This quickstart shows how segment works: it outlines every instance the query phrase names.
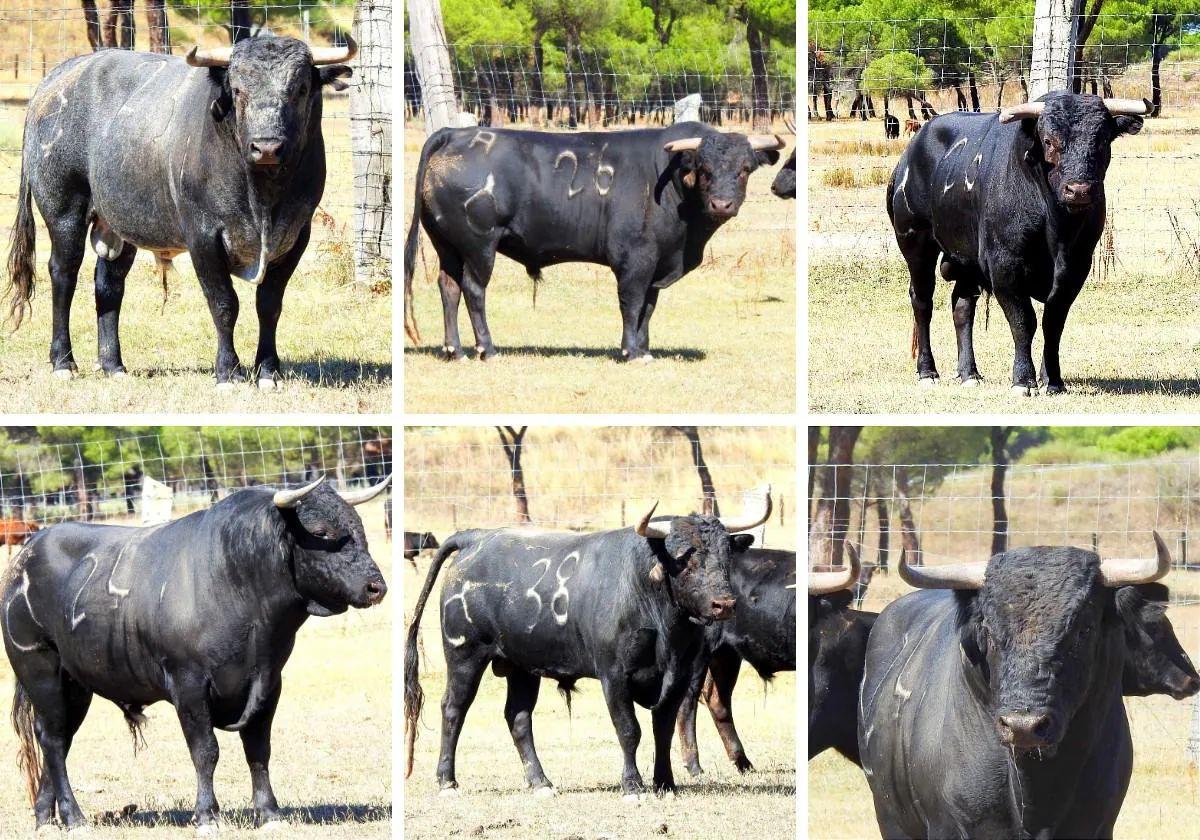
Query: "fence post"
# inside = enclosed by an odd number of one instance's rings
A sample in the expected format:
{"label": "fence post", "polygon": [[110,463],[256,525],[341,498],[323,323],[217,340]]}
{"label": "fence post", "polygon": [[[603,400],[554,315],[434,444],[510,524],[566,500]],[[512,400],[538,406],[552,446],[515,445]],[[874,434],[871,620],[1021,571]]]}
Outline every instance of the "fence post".
{"label": "fence post", "polygon": [[1191,731],[1188,743],[1188,750],[1193,768],[1200,770],[1200,695],[1193,699],[1193,711]]}
{"label": "fence post", "polygon": [[356,282],[371,283],[378,277],[388,275],[391,257],[391,160],[392,130],[390,100],[391,76],[391,0],[356,0],[355,15],[359,47],[357,72],[350,91],[354,208],[354,278]]}
{"label": "fence post", "polygon": [[1082,10],[1083,0],[1035,0],[1034,13],[1034,24],[1029,86],[1029,100],[1034,100],[1048,92],[1069,88],[1074,72],[1074,58],[1079,16]]}
{"label": "fence post", "polygon": [[454,93],[453,78],[439,0],[410,0],[408,4],[411,48],[422,92],[426,135],[430,135],[438,129],[452,124],[457,110]]}

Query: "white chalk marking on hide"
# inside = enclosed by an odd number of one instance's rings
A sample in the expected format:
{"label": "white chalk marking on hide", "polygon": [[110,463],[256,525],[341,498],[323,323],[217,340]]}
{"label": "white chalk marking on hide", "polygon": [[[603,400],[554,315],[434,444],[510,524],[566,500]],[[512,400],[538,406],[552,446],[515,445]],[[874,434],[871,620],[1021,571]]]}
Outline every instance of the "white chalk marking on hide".
{"label": "white chalk marking on hide", "polygon": [[968,138],[964,137],[954,143],[948,150],[943,157],[943,161],[947,158],[959,148],[966,145],[968,142]]}
{"label": "white chalk marking on hide", "polygon": [[494,229],[494,225],[484,229],[477,227],[470,215],[470,205],[476,200],[482,197],[486,196],[492,199],[494,205],[495,201],[494,192],[495,181],[493,173],[489,172],[482,187],[464,201],[463,207],[469,227],[475,232],[482,235],[488,234]]}
{"label": "white chalk marking on hide", "polygon": [[563,150],[555,159],[554,170],[558,170],[563,160],[570,160],[573,166],[571,178],[568,184],[567,195],[569,199],[580,193],[583,187],[574,187],[575,177],[578,171],[578,160],[574,152],[570,150]]}
{"label": "white chalk marking on hide", "polygon": [[943,194],[945,194],[951,190],[953,186],[953,182],[947,182],[944,186],[943,190]]}
{"label": "white chalk marking on hide", "polygon": [[91,561],[92,567],[80,588],[77,592],[72,604],[71,615],[71,629],[73,632],[86,617],[86,613],[78,612],[78,604],[80,597],[98,568],[98,560],[94,553],[88,553],[83,559],[83,561]]}
{"label": "white chalk marking on hide", "polygon": [[909,699],[912,693],[909,689],[905,688],[900,681],[899,675],[897,677],[894,688],[895,695],[903,701]]}
{"label": "white chalk marking on hide", "polygon": [[117,571],[126,553],[136,542],[138,546],[150,531],[157,530],[157,527],[137,531],[123,545],[114,562],[107,584],[107,590],[109,594],[122,598],[126,597],[130,592],[130,588],[120,588],[115,586],[113,582]]}
{"label": "white chalk marking on hide", "polygon": [[5,625],[8,629],[8,637],[12,644],[20,650],[28,652],[45,647],[41,641],[36,641],[30,645],[25,645],[18,642],[12,634],[9,613],[12,603],[16,600],[18,595],[25,599],[30,618],[38,628],[45,629],[35,615],[28,595],[29,581],[27,570],[22,572],[22,585],[5,604]]}
{"label": "white chalk marking on hide", "polygon": [[468,145],[468,148],[472,148],[477,144],[483,144],[485,155],[490,153],[492,147],[496,139],[496,135],[494,132],[485,130],[478,130]]}
{"label": "white chalk marking on hide", "polygon": [[[598,158],[598,162],[595,179],[595,183],[598,193],[602,196],[606,196],[611,189],[615,179],[615,171],[612,165],[602,163],[603,156],[608,144],[606,142],[602,147]],[[607,185],[601,187],[601,175],[607,176]]]}
{"label": "white chalk marking on hide", "polygon": [[450,636],[446,628],[446,611],[450,604],[456,600],[461,601],[463,609],[464,616],[467,622],[474,624],[470,616],[466,596],[471,589],[472,584],[471,581],[463,581],[462,587],[459,593],[450,597],[443,603],[442,610],[442,622],[443,632],[447,642],[456,647],[460,646],[466,642],[466,636]]}
{"label": "white chalk marking on hide", "polygon": [[525,595],[526,599],[535,599],[537,603],[537,607],[534,616],[533,622],[527,626],[527,630],[531,631],[537,624],[543,604],[540,594],[536,590],[548,571],[551,561],[551,557],[545,557],[533,562],[533,567],[544,564],[543,570],[541,574],[531,587],[526,590]]}
{"label": "white chalk marking on hide", "polygon": [[[964,171],[964,183],[967,191],[972,191],[975,181],[971,180],[969,176],[969,165],[966,171]],[[982,157],[982,153],[978,153],[972,161],[972,165],[978,167],[981,163]]]}
{"label": "white chalk marking on hide", "polygon": [[898,189],[900,194],[904,200],[906,208],[908,208],[911,212],[911,207],[905,191],[910,172],[910,168],[906,166]]}
{"label": "white chalk marking on hide", "polygon": [[[556,581],[558,585],[551,597],[550,610],[557,624],[561,626],[567,624],[570,594],[565,584],[578,568],[579,552],[574,551],[563,558],[555,572]],[[561,597],[563,604],[561,613],[555,608]],[[564,569],[570,563],[574,564],[570,572],[564,574]]]}
{"label": "white chalk marking on hide", "polygon": [[167,583],[165,580],[160,589],[159,600],[160,604],[163,600]]}

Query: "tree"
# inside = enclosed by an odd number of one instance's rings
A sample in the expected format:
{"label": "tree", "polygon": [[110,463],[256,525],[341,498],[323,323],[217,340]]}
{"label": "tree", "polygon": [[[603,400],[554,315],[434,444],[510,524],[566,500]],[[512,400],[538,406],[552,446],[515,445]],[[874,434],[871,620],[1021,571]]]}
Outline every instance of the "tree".
{"label": "tree", "polygon": [[104,20],[101,32],[102,43],[105,47],[132,50],[135,44],[135,22],[133,14],[133,0],[110,0],[109,12]]}
{"label": "tree", "polygon": [[1018,459],[1032,446],[1044,441],[1048,435],[1048,430],[1043,427],[1024,428],[995,426],[990,428],[989,435],[992,469],[990,488],[993,512],[993,521],[991,551],[993,555],[1007,550],[1009,524],[1006,507],[1005,488],[1006,475],[1011,462]]}
{"label": "tree", "polygon": [[675,426],[676,430],[689,440],[694,468],[696,468],[701,485],[703,501],[703,511],[704,515],[719,516],[719,507],[717,502],[715,489],[709,469],[704,459],[698,429],[694,426]]}
{"label": "tree", "polygon": [[841,566],[844,544],[850,521],[850,493],[855,445],[862,430],[862,426],[830,426],[828,436],[828,456],[819,474],[820,494],[812,520],[809,537],[809,549],[810,563],[827,563],[833,566]]}
{"label": "tree", "polygon": [[885,113],[890,113],[889,104],[891,96],[903,96],[906,100],[910,117],[915,120],[917,116],[913,106],[913,98],[924,101],[924,93],[932,84],[932,73],[919,56],[906,52],[897,52],[884,55],[870,63],[863,72],[861,88],[865,93],[875,93],[883,97]]}
{"label": "tree", "polygon": [[166,54],[171,54],[171,45],[167,14],[164,0],[146,0],[147,29],[149,34],[150,48],[151,52]]}
{"label": "tree", "polygon": [[524,524],[531,522],[521,459],[523,452],[523,440],[528,427],[496,426],[510,469],[512,484],[512,490],[516,507],[516,522]]}
{"label": "tree", "polygon": [[84,16],[88,43],[91,50],[95,51],[104,46],[98,11],[94,0],[82,0],[82,5]]}

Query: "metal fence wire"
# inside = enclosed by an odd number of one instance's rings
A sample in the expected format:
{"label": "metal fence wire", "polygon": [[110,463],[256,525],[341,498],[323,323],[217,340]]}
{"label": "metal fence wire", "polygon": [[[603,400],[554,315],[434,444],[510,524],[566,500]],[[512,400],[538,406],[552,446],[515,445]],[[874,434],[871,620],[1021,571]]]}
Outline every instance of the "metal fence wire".
{"label": "metal fence wire", "polygon": [[[752,52],[746,46],[682,51],[669,48],[642,50],[578,47],[567,51],[552,46],[451,44],[449,50],[452,83],[459,110],[473,114],[481,125],[532,124],[562,128],[589,128],[671,124],[676,101],[692,95],[700,96],[700,120],[716,125],[750,125],[753,110],[765,111],[772,120],[794,119],[796,104],[796,51],[792,48],[774,48]],[[405,118],[423,118],[422,93],[410,47],[405,54]]]}
{"label": "metal fence wire", "polygon": [[[1030,16],[941,19],[854,20],[817,11],[809,15],[807,104],[810,123],[811,256],[817,261],[873,263],[881,259],[901,260],[885,209],[885,186],[911,132],[937,113],[958,110],[992,111],[1027,100],[1033,52],[1033,32],[1039,21]],[[1138,136],[1117,138],[1105,185],[1109,221],[1095,260],[1104,271],[1091,282],[1124,282],[1124,269],[1153,273],[1200,273],[1200,130],[1200,13],[1082,15],[1074,22],[1084,42],[1074,50],[1074,84],[1081,92],[1154,101],[1157,111]],[[900,138],[885,138],[884,113],[896,117],[903,128]],[[1052,64],[1066,66],[1066,46],[1048,57]]]}
{"label": "metal fence wire", "polygon": [[[326,248],[356,240],[355,260],[361,270],[387,261],[390,255],[390,149],[391,97],[390,2],[299,0],[250,4],[244,0],[217,4],[204,0],[112,0],[108,5],[89,0],[73,5],[33,0],[0,0],[0,232],[15,215],[21,160],[22,129],[26,104],[43,77],[66,59],[98,49],[121,48],[183,55],[194,45],[208,47],[229,44],[236,28],[250,35],[283,35],[299,38],[317,46],[344,43],[345,35],[356,29],[361,52],[350,62],[354,72],[344,93],[325,86],[322,127],[328,172],[325,192],[313,225],[313,241]],[[238,17],[231,16],[231,8],[241,10]],[[371,142],[386,134],[387,142]]]}

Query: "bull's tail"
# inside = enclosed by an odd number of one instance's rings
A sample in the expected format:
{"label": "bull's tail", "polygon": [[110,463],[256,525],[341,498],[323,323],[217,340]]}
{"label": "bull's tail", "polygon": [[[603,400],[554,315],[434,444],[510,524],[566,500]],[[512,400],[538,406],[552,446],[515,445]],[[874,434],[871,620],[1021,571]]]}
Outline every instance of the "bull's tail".
{"label": "bull's tail", "polygon": [[419,345],[421,340],[413,309],[413,275],[419,241],[419,231],[420,219],[423,207],[423,188],[429,156],[440,149],[450,140],[451,135],[448,129],[441,129],[429,137],[422,149],[416,174],[412,217],[406,238],[404,254],[404,324],[406,335],[414,344]]}
{"label": "bull's tail", "polygon": [[11,717],[12,724],[19,740],[18,755],[18,766],[25,780],[27,792],[31,806],[35,802],[42,773],[42,756],[35,730],[35,712],[31,701],[20,682],[16,681],[14,689]]}
{"label": "bull's tail", "polygon": [[419,682],[419,664],[418,643],[420,619],[441,567],[449,555],[460,549],[459,533],[448,538],[435,553],[415,607],[413,618],[408,630],[405,652],[404,669],[404,720],[406,743],[406,778],[410,776],[413,768],[413,758],[419,720],[424,701],[424,695]]}
{"label": "bull's tail", "polygon": [[916,359],[918,352],[918,324],[914,315],[911,339],[911,358]]}
{"label": "bull's tail", "polygon": [[35,271],[36,232],[30,185],[22,162],[17,201],[17,214],[10,234],[8,264],[9,286],[6,297],[8,308],[7,319],[14,330],[20,327],[29,309],[33,290]]}

